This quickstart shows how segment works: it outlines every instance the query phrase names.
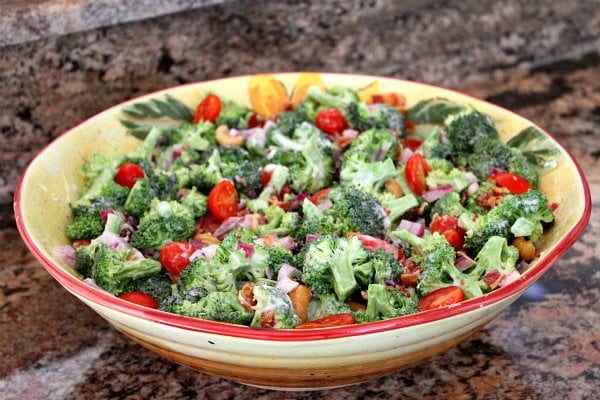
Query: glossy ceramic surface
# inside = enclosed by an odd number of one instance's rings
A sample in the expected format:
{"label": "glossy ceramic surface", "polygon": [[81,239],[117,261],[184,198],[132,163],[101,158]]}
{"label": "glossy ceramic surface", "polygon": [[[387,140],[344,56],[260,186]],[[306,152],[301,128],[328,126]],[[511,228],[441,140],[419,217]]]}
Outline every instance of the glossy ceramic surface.
{"label": "glossy ceramic surface", "polygon": [[135,147],[140,141],[128,135],[119,120],[124,105],[170,95],[194,108],[205,91],[213,91],[221,96],[242,102],[266,115],[276,112],[287,103],[294,103],[309,84],[330,85],[343,84],[358,89],[363,97],[374,93],[397,92],[405,95],[408,107],[423,99],[441,97],[472,106],[492,116],[503,139],[507,140],[533,123],[511,112],[460,93],[424,84],[380,77],[334,74],[302,74],[290,73],[231,78],[182,86],[151,94],[111,108],[68,131],[44,149],[31,163],[21,177],[15,197],[15,216],[19,230],[26,244],[44,267],[60,284],[120,330],[144,346],[184,365],[239,382],[270,388],[302,390],[349,385],[394,372],[415,364],[456,344],[478,330],[513,302],[569,248],[581,233],[588,221],[591,209],[590,192],[581,170],[567,151],[548,133],[547,138],[556,151],[557,166],[542,176],[540,188],[552,202],[559,204],[554,225],[540,241],[541,257],[516,281],[487,295],[461,303],[452,307],[374,323],[320,330],[282,331],[249,328],[179,316],[134,305],[84,284],[77,272],[53,252],[55,246],[67,244],[64,228],[71,218],[67,202],[76,198],[82,179],[78,172],[79,165],[99,149],[124,153]]}

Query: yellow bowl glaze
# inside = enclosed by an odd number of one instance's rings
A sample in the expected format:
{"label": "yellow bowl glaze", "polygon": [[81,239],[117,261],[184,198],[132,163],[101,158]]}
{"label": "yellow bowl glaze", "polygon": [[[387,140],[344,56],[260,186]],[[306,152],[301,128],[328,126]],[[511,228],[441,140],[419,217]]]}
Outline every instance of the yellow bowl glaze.
{"label": "yellow bowl glaze", "polygon": [[83,161],[99,150],[125,153],[137,146],[139,141],[128,134],[119,120],[124,106],[168,94],[194,108],[205,91],[213,91],[221,96],[247,104],[266,117],[297,101],[308,86],[315,84],[330,87],[340,83],[360,90],[361,97],[368,99],[372,93],[398,92],[405,95],[409,107],[422,99],[441,97],[476,108],[492,117],[503,140],[507,140],[534,123],[504,109],[460,93],[424,84],[389,78],[359,75],[303,73],[286,73],[237,77],[181,86],[148,95],[113,107],[91,118],[62,135],[45,148],[31,163],[20,178],[15,197],[15,214],[18,228],[26,244],[48,272],[69,291],[124,333],[146,347],[174,361],[204,372],[247,384],[276,389],[306,390],[350,385],[400,370],[450,348],[477,331],[513,302],[567,250],[582,232],[590,216],[591,206],[589,187],[580,168],[567,151],[546,132],[547,139],[556,149],[558,166],[541,177],[541,192],[558,205],[555,224],[540,241],[541,257],[516,281],[482,297],[463,302],[450,308],[429,311],[390,320],[345,327],[300,331],[256,329],[174,315],[132,304],[95,289],[82,282],[80,275],[53,252],[55,246],[69,244],[63,230],[71,217],[68,202],[75,199],[83,182],[77,170]]}

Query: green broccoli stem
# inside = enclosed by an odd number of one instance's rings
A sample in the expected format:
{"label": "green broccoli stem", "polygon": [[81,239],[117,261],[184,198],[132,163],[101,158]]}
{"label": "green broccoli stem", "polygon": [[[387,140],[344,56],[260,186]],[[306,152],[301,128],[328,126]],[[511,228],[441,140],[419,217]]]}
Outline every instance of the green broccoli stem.
{"label": "green broccoli stem", "polygon": [[424,239],[417,236],[413,234],[407,230],[404,229],[402,230],[391,231],[391,235],[396,238],[404,241],[421,252],[424,247],[426,243]]}
{"label": "green broccoli stem", "polygon": [[122,266],[117,273],[114,274],[114,278],[118,281],[133,280],[150,275],[156,273],[160,272],[162,268],[161,263],[155,260],[147,258],[139,259],[138,260],[128,261],[122,264]]}
{"label": "green broccoli stem", "polygon": [[124,220],[122,215],[121,214],[113,213],[108,213],[106,222],[104,232],[107,233],[119,234],[121,230],[121,226]]}
{"label": "green broccoli stem", "polygon": [[340,110],[344,110],[348,107],[349,103],[348,101],[344,101],[342,98],[338,97],[326,92],[317,86],[311,86],[307,92],[307,96],[318,103],[325,106],[332,107],[336,108]]}
{"label": "green broccoli stem", "polygon": [[389,211],[388,218],[392,221],[394,221],[403,215],[410,210],[418,206],[419,202],[417,198],[414,194],[408,194],[398,198],[394,199],[390,201],[386,201],[381,204]]}

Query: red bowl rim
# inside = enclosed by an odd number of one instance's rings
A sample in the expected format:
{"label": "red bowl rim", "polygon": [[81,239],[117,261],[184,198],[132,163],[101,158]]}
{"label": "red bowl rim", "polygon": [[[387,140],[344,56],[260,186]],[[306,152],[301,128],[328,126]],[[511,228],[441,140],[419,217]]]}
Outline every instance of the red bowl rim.
{"label": "red bowl rim", "polygon": [[[195,332],[239,338],[282,342],[291,341],[324,340],[363,335],[395,330],[433,322],[482,308],[498,302],[526,289],[548,270],[550,266],[566,252],[582,233],[588,223],[591,213],[591,196],[590,189],[582,169],[568,150],[549,132],[527,119],[534,126],[543,132],[554,141],[557,147],[561,148],[575,165],[584,191],[584,210],[579,220],[571,230],[531,268],[518,279],[503,287],[479,297],[445,308],[427,311],[381,321],[325,329],[287,330],[263,329],[205,320],[173,314],[137,305],[118,298],[108,293],[94,288],[65,271],[57,265],[38,248],[24,224],[21,198],[23,182],[32,162],[50,148],[54,142],[73,131],[85,121],[65,132],[44,147],[21,174],[17,183],[14,199],[14,213],[18,230],[26,245],[41,264],[54,278],[70,292],[89,301],[122,313],[156,323]],[[422,85],[457,93],[467,98],[490,105],[519,116],[519,114],[457,90],[421,82],[396,78],[365,75],[360,76],[378,79],[389,79],[410,84]],[[118,107],[142,97],[151,97],[174,89],[199,84],[191,83],[154,92],[113,106]],[[276,75],[285,75],[289,73],[276,73]],[[346,75],[322,73],[324,75]],[[236,77],[218,79],[227,80]]]}

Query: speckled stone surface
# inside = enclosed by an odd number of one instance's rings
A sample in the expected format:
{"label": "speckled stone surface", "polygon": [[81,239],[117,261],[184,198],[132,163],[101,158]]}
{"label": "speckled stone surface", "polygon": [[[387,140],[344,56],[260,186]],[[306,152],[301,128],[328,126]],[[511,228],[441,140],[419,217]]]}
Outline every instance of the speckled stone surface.
{"label": "speckled stone surface", "polygon": [[[496,1],[492,11],[488,2],[466,1],[429,2],[417,9],[373,0],[369,2],[327,2],[319,6],[298,2],[242,2],[26,44],[0,48],[0,197],[2,205],[0,237],[0,370],[0,399],[517,399],[595,399],[600,391],[600,254],[597,243],[600,232],[600,50],[600,3],[591,1],[544,2],[545,8],[532,1]],[[358,72],[407,77],[453,87],[502,105],[534,120],[554,134],[573,154],[587,175],[594,200],[592,217],[582,237],[525,295],[473,337],[441,355],[401,372],[352,387],[316,392],[278,392],[256,389],[192,371],[155,355],[125,337],[63,289],[40,266],[19,239],[10,214],[10,201],[18,173],[41,147],[69,127],[104,108],[135,95],[184,82],[252,72],[303,69]]]}

